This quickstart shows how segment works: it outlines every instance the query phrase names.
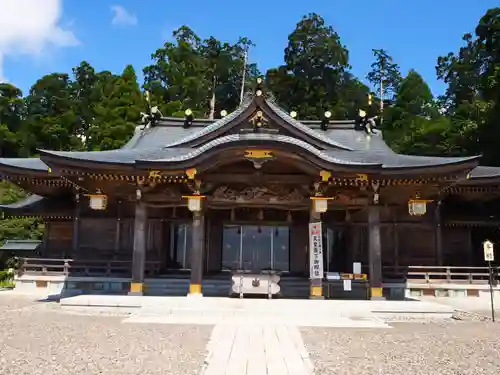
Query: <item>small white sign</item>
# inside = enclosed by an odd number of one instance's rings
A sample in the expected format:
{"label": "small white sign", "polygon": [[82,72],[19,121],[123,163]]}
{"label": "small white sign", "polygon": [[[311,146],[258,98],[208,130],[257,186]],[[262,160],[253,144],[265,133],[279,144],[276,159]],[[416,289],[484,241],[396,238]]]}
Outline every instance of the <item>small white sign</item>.
{"label": "small white sign", "polygon": [[344,291],[352,291],[352,284],[350,279],[344,279],[343,282],[343,287]]}
{"label": "small white sign", "polygon": [[310,258],[310,279],[322,279],[324,272],[323,266],[322,231],[322,222],[316,222],[314,223],[309,223],[309,236],[310,244],[309,248]]}
{"label": "small white sign", "polygon": [[494,261],[494,246],[492,242],[488,240],[484,242],[483,241],[484,260],[489,262]]}
{"label": "small white sign", "polygon": [[353,273],[356,274],[360,274],[362,273],[361,268],[361,263],[359,262],[353,262]]}

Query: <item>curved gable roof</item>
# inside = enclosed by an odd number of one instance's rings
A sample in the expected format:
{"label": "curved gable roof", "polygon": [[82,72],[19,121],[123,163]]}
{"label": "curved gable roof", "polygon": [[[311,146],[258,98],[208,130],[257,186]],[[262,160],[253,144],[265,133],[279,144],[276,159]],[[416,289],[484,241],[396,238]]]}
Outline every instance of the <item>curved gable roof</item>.
{"label": "curved gable roof", "polygon": [[[381,163],[371,163],[350,161],[349,157],[345,158],[340,158],[332,156],[325,152],[302,140],[292,137],[278,134],[260,133],[244,133],[242,134],[232,134],[214,139],[202,145],[187,152],[182,152],[177,155],[159,159],[151,160],[141,160],[142,162],[163,163],[169,163],[180,162],[192,159],[210,150],[223,145],[242,142],[247,145],[253,142],[265,141],[296,146],[332,164],[359,166],[377,166]],[[179,150],[171,148],[164,151],[168,151]]]}
{"label": "curved gable roof", "polygon": [[[224,127],[231,128],[232,124],[238,120],[245,112],[252,105],[265,111],[266,109],[292,128],[296,133],[300,133],[327,146],[346,150],[350,150],[350,147],[340,142],[325,135],[323,131],[316,131],[289,116],[286,112],[271,101],[263,97],[249,96],[236,110],[225,117],[183,138],[165,145],[166,148],[175,147],[185,145],[198,139],[205,136],[210,136],[211,133],[220,132]],[[211,141],[215,136],[213,137],[207,141]]]}

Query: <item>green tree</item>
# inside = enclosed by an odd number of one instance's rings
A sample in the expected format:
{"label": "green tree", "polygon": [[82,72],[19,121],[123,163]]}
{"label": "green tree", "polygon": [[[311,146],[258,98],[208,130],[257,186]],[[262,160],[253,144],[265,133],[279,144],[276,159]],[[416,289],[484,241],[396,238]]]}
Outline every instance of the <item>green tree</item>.
{"label": "green tree", "polygon": [[374,49],[372,50],[375,60],[371,65],[371,71],[367,74],[367,78],[378,94],[380,102],[380,112],[383,112],[384,106],[384,102],[393,100],[397,92],[402,79],[398,64],[394,63],[393,58],[383,49]]}
{"label": "green tree", "polygon": [[89,130],[92,126],[96,118],[95,108],[102,99],[102,97],[99,85],[100,84],[99,77],[94,68],[88,63],[88,62],[84,61],[77,67],[73,68],[74,81],[72,86],[73,95],[75,102],[75,112],[77,119],[77,128],[76,132],[83,142],[82,147],[88,150],[92,149],[91,143],[86,141],[89,139]]}
{"label": "green tree", "polygon": [[331,26],[327,26],[323,18],[317,14],[313,13],[302,18],[288,38],[288,45],[285,50],[284,55],[285,65],[267,71],[266,82],[270,90],[275,93],[280,104],[288,109],[297,111],[300,118],[320,118],[327,109],[332,112],[334,118],[341,119],[347,118],[356,113],[360,98],[364,97],[365,102],[368,89],[349,73],[348,54],[347,48],[341,43],[339,35],[335,32]]}
{"label": "green tree", "polygon": [[498,120],[500,113],[500,8],[492,8],[480,19],[474,34],[466,34],[462,37],[464,44],[457,53],[451,53],[438,59],[436,68],[438,77],[448,84],[448,88],[442,98],[443,108],[450,117],[454,136],[463,154],[469,155],[482,153],[484,163],[492,165],[499,165],[500,155],[497,145],[497,140],[500,135]]}
{"label": "green tree", "polygon": [[77,135],[79,127],[78,121],[75,111],[75,102],[72,89],[72,82],[67,74],[54,73],[45,76],[38,80],[30,89],[29,95],[26,99],[27,113],[27,117],[23,129],[23,135],[26,139],[25,144],[30,154],[34,154],[37,148],[43,149],[60,150],[72,150],[81,148],[81,142]]}
{"label": "green tree", "polygon": [[153,64],[144,68],[145,83],[144,88],[152,92],[152,105],[158,105],[164,115],[174,115],[183,112],[183,108],[190,108],[194,111],[206,112],[206,100],[209,94],[210,81],[207,77],[205,63],[199,52],[202,40],[188,26],[183,26],[173,32],[175,43],[168,42],[161,48],[152,53]]}
{"label": "green tree", "polygon": [[94,109],[95,113],[94,123],[90,126],[89,133],[89,142],[94,150],[109,150],[119,148],[125,144],[133,134],[135,127],[140,122],[140,112],[144,110],[144,104],[142,95],[134,68],[129,64],[120,76],[113,76],[112,74],[104,72],[99,75],[101,87],[101,99]]}
{"label": "green tree", "polygon": [[451,130],[450,120],[440,115],[429,86],[417,71],[411,70],[408,74],[400,83],[395,96],[394,106],[386,109],[384,116],[384,135],[390,146],[399,152],[411,154],[432,155],[454,154],[456,151],[450,142]]}
{"label": "green tree", "polygon": [[5,83],[0,83],[0,157],[14,157],[19,156],[19,152],[21,139],[20,134],[21,126],[25,116],[25,108],[21,90],[11,84]]}
{"label": "green tree", "polygon": [[[152,55],[153,64],[144,68],[145,83],[143,87],[152,93],[152,105],[158,106],[164,115],[183,116],[185,109],[189,108],[194,111],[195,115],[213,117],[222,109],[231,111],[239,105],[240,91],[244,66],[244,55],[246,50],[253,45],[247,38],[240,38],[237,43],[233,44],[222,42],[212,36],[202,41],[197,34],[186,25],[173,32],[175,43],[166,43]],[[257,73],[256,66],[252,64],[247,64],[246,69],[247,81],[251,81]]]}
{"label": "green tree", "polygon": [[[6,218],[0,212],[0,246],[2,246],[6,240],[19,239],[41,239],[43,235],[43,223],[39,220],[30,217]],[[0,181],[0,204],[8,204],[13,203],[24,198],[27,195],[23,191],[14,185],[6,181]],[[0,254],[0,270],[6,267],[6,262],[10,254]]]}

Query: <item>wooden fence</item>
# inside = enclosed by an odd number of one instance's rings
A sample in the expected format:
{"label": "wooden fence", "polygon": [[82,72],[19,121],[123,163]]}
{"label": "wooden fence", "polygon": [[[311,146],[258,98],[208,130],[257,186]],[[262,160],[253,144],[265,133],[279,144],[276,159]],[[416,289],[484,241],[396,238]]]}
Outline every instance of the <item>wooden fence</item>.
{"label": "wooden fence", "polygon": [[[132,270],[132,261],[117,261],[58,259],[36,258],[23,258],[18,271],[19,275],[72,276],[117,277],[130,277]],[[489,276],[487,267],[429,266],[408,266],[404,267],[384,266],[383,271],[384,282],[410,282],[431,284],[436,283],[488,284]],[[145,264],[145,276],[153,277],[160,273],[160,262],[148,260]],[[493,281],[498,284],[500,271],[500,267],[495,267]]]}
{"label": "wooden fence", "polygon": [[[399,281],[432,284],[433,283],[447,283],[470,284],[487,284],[489,281],[489,272],[488,267],[474,267],[452,266],[417,266],[393,267],[383,267],[384,281],[388,282],[392,281],[396,282]],[[493,267],[493,282],[497,283],[499,280],[500,267]]]}
{"label": "wooden fence", "polygon": [[[112,261],[90,260],[81,261],[70,259],[31,258],[23,258],[18,271],[19,275],[32,275],[55,276],[83,276],[106,277],[130,277],[132,270],[132,261]],[[145,262],[145,275],[152,276],[159,274],[160,262],[151,262]]]}

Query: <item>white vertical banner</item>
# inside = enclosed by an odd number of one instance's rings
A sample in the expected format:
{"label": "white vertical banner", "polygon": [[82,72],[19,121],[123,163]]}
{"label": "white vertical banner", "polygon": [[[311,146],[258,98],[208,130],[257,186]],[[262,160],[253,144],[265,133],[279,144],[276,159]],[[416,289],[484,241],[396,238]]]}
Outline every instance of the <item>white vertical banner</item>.
{"label": "white vertical banner", "polygon": [[322,233],[322,222],[316,222],[314,223],[309,223],[309,255],[310,275],[310,279],[322,279],[324,274],[323,263]]}

